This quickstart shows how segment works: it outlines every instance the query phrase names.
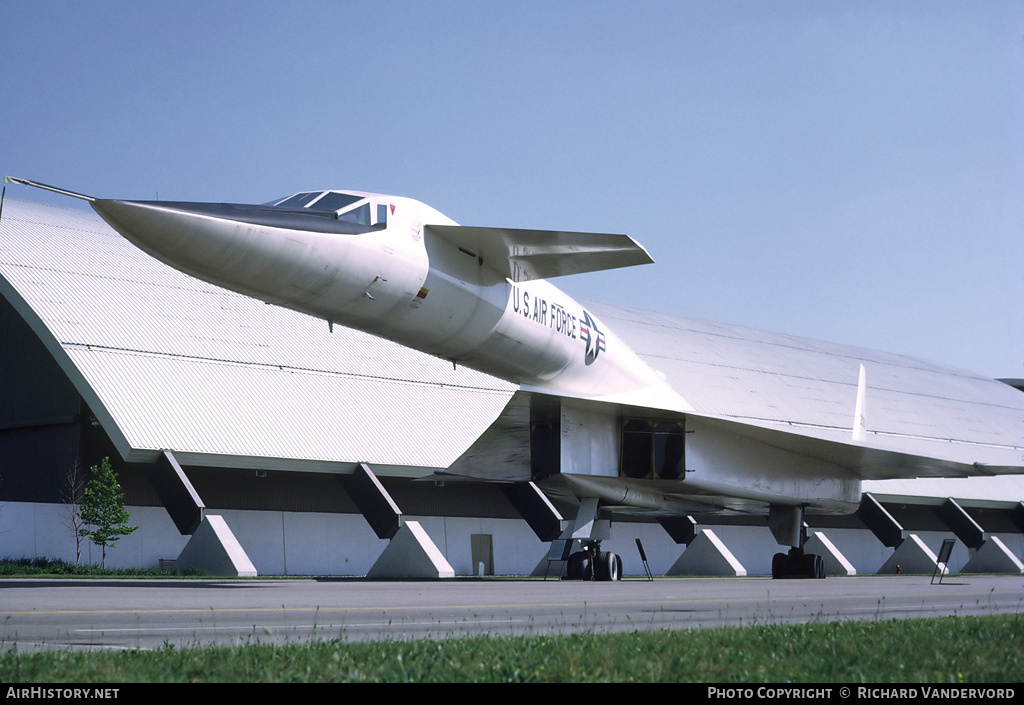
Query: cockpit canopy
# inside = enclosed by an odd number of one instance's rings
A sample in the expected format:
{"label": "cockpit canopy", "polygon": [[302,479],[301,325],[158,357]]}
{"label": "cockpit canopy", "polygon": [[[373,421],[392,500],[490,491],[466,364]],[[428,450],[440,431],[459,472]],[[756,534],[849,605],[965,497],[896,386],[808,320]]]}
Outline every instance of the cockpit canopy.
{"label": "cockpit canopy", "polygon": [[301,192],[287,197],[271,201],[263,205],[293,211],[314,211],[324,213],[334,212],[337,220],[370,227],[386,227],[387,221],[388,207],[386,203],[377,203],[373,196],[352,192],[327,190],[329,191],[319,191]]}

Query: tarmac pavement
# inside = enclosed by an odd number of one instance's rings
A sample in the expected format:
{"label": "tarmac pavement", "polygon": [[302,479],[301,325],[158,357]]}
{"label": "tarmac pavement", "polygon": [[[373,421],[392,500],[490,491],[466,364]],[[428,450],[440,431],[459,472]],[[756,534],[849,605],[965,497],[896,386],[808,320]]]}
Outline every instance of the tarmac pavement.
{"label": "tarmac pavement", "polygon": [[439,639],[468,635],[539,634],[696,628],[770,623],[931,617],[945,615],[980,615],[1024,611],[1024,576],[952,576],[932,585],[930,576],[886,576],[833,577],[825,580],[774,580],[765,577],[625,579],[617,583],[498,578],[425,581],[375,581],[347,578],[335,579],[78,580],[0,579],[0,649],[97,648],[148,649],[171,643],[179,647],[219,644],[306,642],[310,640]]}

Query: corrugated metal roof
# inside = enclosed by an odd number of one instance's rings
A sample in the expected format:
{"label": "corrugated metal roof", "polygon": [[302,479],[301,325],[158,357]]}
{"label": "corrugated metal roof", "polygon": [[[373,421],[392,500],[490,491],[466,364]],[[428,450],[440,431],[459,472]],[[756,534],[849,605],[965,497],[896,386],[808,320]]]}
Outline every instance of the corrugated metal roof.
{"label": "corrugated metal roof", "polygon": [[0,224],[0,289],[28,320],[68,372],[124,454],[141,460],[162,449],[174,449],[184,463],[326,470],[365,461],[388,473],[422,474],[424,468],[446,468],[495,420],[517,387],[376,337],[338,326],[330,334],[327,323],[214,287],[167,267],[131,245],[91,213],[7,199]]}

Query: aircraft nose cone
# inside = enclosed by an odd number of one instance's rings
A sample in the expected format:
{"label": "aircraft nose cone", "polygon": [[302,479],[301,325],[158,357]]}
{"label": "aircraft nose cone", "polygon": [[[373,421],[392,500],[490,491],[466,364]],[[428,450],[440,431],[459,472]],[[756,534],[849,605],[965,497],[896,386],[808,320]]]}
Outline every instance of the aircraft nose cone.
{"label": "aircraft nose cone", "polygon": [[287,302],[298,310],[313,310],[327,290],[336,285],[343,286],[345,279],[338,277],[335,264],[344,259],[344,247],[348,239],[329,236],[318,233],[261,226],[238,218],[239,213],[246,216],[255,207],[196,203],[111,200],[95,200],[91,204],[95,211],[122,236],[147,253],[166,264],[187,274],[227,289],[269,302]]}
{"label": "aircraft nose cone", "polygon": [[[199,257],[196,246],[210,237],[199,235],[195,216],[172,207],[156,206],[151,203],[119,200],[98,200],[91,202],[92,208],[121,235],[143,250],[166,263],[181,269],[189,268],[189,265],[201,264],[203,258]],[[208,248],[199,247],[198,252]]]}
{"label": "aircraft nose cone", "polygon": [[253,251],[252,240],[235,222],[192,212],[184,205],[118,200],[98,200],[90,203],[94,210],[122,236],[152,256],[175,268],[202,279],[226,286],[236,283],[242,269],[251,268]]}

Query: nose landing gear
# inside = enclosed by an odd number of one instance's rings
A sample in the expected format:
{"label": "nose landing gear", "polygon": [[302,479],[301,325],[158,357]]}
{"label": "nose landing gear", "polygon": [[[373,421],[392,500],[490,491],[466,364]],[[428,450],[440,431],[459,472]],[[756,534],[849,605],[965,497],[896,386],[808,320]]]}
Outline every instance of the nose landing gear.
{"label": "nose landing gear", "polygon": [[802,548],[791,548],[788,554],[784,553],[777,553],[773,556],[772,567],[772,579],[789,578],[801,578],[824,579],[825,575],[824,562],[821,555],[804,553]]}

